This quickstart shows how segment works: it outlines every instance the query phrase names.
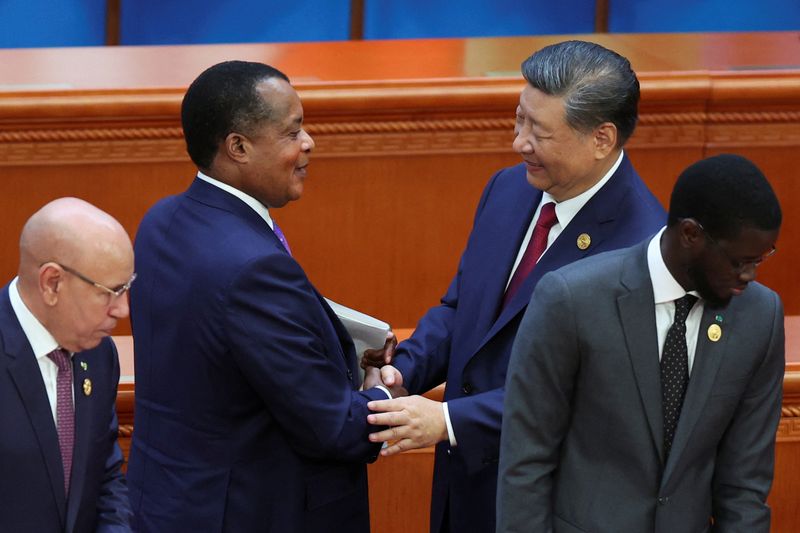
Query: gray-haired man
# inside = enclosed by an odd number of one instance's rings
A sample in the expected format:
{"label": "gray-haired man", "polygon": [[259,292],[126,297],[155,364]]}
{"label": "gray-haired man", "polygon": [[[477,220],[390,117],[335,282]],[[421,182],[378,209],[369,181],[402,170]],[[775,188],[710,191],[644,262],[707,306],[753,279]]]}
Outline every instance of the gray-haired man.
{"label": "gray-haired man", "polygon": [[[420,321],[412,338],[398,346],[392,364],[399,370],[410,394],[419,394],[447,380],[444,404],[417,396],[370,403],[370,422],[395,427],[371,435],[374,441],[396,441],[382,452],[386,456],[404,450],[437,444],[431,515],[431,531],[490,532],[495,529],[495,496],[505,380],[512,343],[534,287],[543,274],[592,254],[633,245],[660,229],[665,211],[640,179],[622,149],[635,128],[640,87],[627,59],[594,43],[570,41],[543,48],[522,63],[522,72],[528,82],[518,104],[513,149],[522,156],[523,163],[497,172],[488,183],[478,206],[473,228],[456,275],[441,304],[431,309]],[[536,334],[547,335],[547,324],[542,324]]]}

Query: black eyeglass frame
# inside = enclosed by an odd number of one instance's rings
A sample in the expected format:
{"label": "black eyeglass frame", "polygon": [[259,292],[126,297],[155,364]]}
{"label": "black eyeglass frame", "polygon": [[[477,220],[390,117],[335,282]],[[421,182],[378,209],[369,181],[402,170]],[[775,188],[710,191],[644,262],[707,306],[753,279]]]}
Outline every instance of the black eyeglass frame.
{"label": "black eyeglass frame", "polygon": [[749,267],[756,268],[766,260],[777,252],[777,248],[773,245],[771,250],[757,260],[751,261],[744,261],[731,257],[727,251],[721,245],[717,240],[713,238],[700,222],[695,219],[692,219],[697,225],[708,239],[719,249],[728,260],[736,272],[744,272]]}

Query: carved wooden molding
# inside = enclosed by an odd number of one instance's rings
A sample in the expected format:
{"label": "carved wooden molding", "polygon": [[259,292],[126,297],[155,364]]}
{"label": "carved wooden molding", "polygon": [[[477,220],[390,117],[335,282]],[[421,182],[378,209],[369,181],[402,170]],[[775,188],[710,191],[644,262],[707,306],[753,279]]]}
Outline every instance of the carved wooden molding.
{"label": "carved wooden molding", "polygon": [[178,127],[169,127],[167,128],[103,128],[81,129],[60,129],[8,131],[0,131],[0,143],[61,142],[84,141],[122,140],[183,139],[182,129]]}
{"label": "carved wooden molding", "polygon": [[783,405],[782,407],[781,416],[785,418],[800,418],[800,405],[795,404],[793,405]]}
{"label": "carved wooden molding", "polygon": [[[321,122],[308,124],[307,131],[318,138],[315,155],[324,157],[373,156],[405,154],[478,153],[509,153],[514,125],[514,118],[481,118]],[[0,165],[51,165],[75,163],[142,162],[188,162],[180,126],[159,127],[42,129],[27,129],[0,131]],[[638,128],[630,143],[631,147],[639,149],[711,145],[717,146],[800,145],[800,111],[699,112],[647,113],[641,115]]]}
{"label": "carved wooden molding", "polygon": [[800,418],[794,417],[792,418],[781,418],[776,434],[778,442],[785,442],[800,441]]}

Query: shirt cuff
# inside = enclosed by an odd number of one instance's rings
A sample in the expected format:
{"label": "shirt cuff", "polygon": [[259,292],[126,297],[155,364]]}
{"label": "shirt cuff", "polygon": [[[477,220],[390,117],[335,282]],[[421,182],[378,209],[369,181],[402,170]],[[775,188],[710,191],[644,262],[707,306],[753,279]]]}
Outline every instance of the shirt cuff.
{"label": "shirt cuff", "polygon": [[377,385],[373,388],[377,388],[381,390],[387,395],[388,399],[393,399],[393,398],[389,390],[384,386],[380,385]]}
{"label": "shirt cuff", "polygon": [[456,439],[450,418],[449,413],[447,402],[443,402],[442,405],[448,436],[451,447],[456,447],[457,443]]}

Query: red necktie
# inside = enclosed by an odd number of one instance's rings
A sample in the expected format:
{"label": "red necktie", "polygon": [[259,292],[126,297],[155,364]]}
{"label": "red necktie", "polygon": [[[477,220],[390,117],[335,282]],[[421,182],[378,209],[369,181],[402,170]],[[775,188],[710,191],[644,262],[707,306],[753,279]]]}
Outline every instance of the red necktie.
{"label": "red necktie", "polygon": [[69,493],[69,489],[75,434],[72,383],[72,363],[69,353],[65,350],[59,348],[49,353],[48,357],[58,366],[57,383],[57,403],[56,407],[57,431],[64,473],[65,494]]}
{"label": "red necktie", "polygon": [[548,237],[551,227],[558,222],[555,211],[555,204],[551,201],[542,206],[539,216],[534,228],[532,236],[517,268],[507,288],[503,301],[504,308],[511,300],[525,280],[532,271],[538,260],[544,252],[547,246]]}

